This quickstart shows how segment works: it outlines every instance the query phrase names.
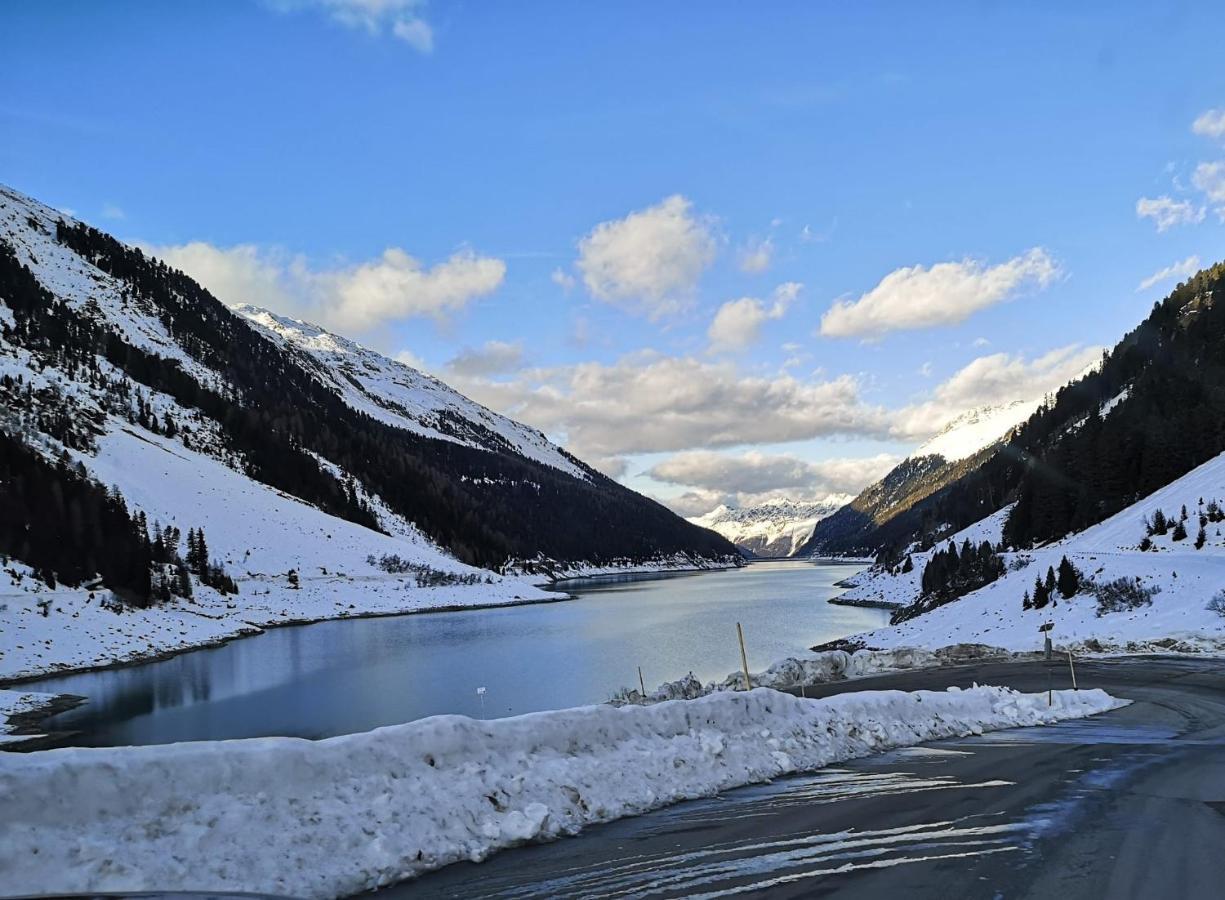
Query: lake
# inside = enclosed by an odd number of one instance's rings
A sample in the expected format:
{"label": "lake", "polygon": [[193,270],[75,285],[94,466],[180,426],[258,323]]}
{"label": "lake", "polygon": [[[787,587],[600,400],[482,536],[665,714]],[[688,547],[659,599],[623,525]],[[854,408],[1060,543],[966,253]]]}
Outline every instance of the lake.
{"label": "lake", "polygon": [[826,603],[841,590],[834,583],[861,569],[857,564],[781,561],[756,563],[739,570],[564,584],[558,588],[577,595],[571,601],[480,610],[332,621],[273,629],[264,634],[142,665],[45,679],[22,686],[27,690],[85,695],[87,704],[48,720],[49,729],[77,731],[71,744],[105,746],[282,735],[321,738],[447,713],[494,717],[605,701],[621,687],[637,686],[639,665],[648,689],[692,671],[704,681],[722,678],[740,666],[735,623],[743,624],[750,668],[755,671],[815,644],[886,624],[887,612]]}

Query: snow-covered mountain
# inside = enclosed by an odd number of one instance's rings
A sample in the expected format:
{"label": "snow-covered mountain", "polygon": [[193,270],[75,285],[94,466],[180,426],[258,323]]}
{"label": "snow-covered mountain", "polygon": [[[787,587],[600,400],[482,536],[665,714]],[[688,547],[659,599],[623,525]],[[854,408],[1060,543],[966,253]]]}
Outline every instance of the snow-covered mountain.
{"label": "snow-covered mountain", "polygon": [[93,665],[216,640],[278,621],[509,601],[544,596],[523,573],[735,564],[735,546],[589,468],[536,431],[480,406],[435,379],[314,326],[247,306],[231,311],[185,275],[53,209],[0,185],[0,559],[0,677],[36,672],[52,665]]}
{"label": "snow-covered mountain", "polygon": [[954,418],[936,435],[923,444],[881,479],[866,488],[842,508],[821,521],[797,551],[801,554],[873,554],[880,545],[892,539],[891,524],[899,531],[914,529],[914,523],[907,515],[916,505],[955,481],[990,455],[1041,405],[1041,398],[973,408]]}
{"label": "snow-covered mountain", "polygon": [[831,495],[821,501],[811,502],[798,502],[785,499],[772,500],[754,507],[734,508],[722,505],[702,516],[689,518],[690,522],[717,532],[751,555],[766,558],[790,557],[811,535],[817,523],[835,512],[854,498],[850,495]]}
{"label": "snow-covered mountain", "polygon": [[956,462],[967,458],[1000,441],[1011,431],[1031,416],[1041,404],[1041,397],[1030,400],[1017,400],[1007,404],[985,405],[968,410],[952,420],[936,435],[924,443],[911,454],[911,458],[927,456],[939,456],[948,462]]}
{"label": "snow-covered mountain", "polygon": [[437,379],[312,324],[246,304],[230,307],[277,343],[304,351],[311,358],[310,367],[314,375],[326,384],[352,408],[390,425],[428,437],[455,442],[495,452],[511,452],[547,465],[589,482],[592,470],[549,441],[542,433],[494,412],[468,398]]}

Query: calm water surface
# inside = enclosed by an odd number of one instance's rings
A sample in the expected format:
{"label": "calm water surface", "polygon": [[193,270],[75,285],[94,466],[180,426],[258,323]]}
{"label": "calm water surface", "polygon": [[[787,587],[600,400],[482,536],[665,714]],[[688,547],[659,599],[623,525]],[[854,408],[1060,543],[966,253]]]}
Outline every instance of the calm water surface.
{"label": "calm water surface", "polygon": [[[446,713],[494,717],[603,701],[622,686],[637,685],[637,666],[641,665],[648,688],[692,671],[703,680],[721,678],[740,667],[734,623],[743,623],[750,666],[754,671],[815,644],[887,623],[885,611],[830,605],[824,601],[840,592],[833,584],[859,569],[859,565],[788,562],[758,563],[740,570],[661,578],[564,585],[577,599],[566,602],[485,610],[336,621],[274,629],[258,636],[140,666],[48,679],[29,684],[29,690],[79,694],[89,698],[87,704],[49,720],[48,728],[78,731],[72,744],[117,745],[281,735],[320,738]],[[486,687],[483,709],[476,691]]]}

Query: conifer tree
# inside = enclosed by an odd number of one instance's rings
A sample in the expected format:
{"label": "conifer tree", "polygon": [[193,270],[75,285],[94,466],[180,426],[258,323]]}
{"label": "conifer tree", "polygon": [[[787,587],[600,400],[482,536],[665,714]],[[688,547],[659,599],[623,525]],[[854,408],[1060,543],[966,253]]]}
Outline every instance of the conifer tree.
{"label": "conifer tree", "polygon": [[1060,595],[1066,599],[1070,599],[1078,592],[1080,579],[1075,567],[1069,562],[1066,556],[1063,556],[1059,565],[1057,580],[1057,585]]}

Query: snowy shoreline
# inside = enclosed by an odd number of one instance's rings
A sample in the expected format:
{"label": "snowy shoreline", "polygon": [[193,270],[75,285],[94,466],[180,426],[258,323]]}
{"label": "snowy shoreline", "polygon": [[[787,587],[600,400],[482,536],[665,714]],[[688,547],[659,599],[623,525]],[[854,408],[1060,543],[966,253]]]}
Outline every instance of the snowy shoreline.
{"label": "snowy shoreline", "polygon": [[[585,572],[549,580],[524,576],[499,583],[517,587],[521,593],[532,592],[533,596],[470,602],[444,602],[432,605],[330,610],[316,614],[294,615],[264,619],[239,615],[223,616],[233,628],[214,632],[196,641],[175,643],[153,649],[134,650],[125,656],[76,664],[69,662],[51,662],[38,669],[3,674],[7,646],[0,646],[0,689],[28,684],[46,678],[123,668],[161,661],[185,653],[222,646],[232,641],[260,635],[271,629],[351,619],[380,618],[434,613],[474,611],[519,606],[564,602],[576,598],[567,590],[589,579],[596,584],[599,579],[619,575],[649,575],[695,574],[737,568],[733,565],[679,568],[662,567],[657,563],[646,563],[624,568],[588,566],[571,570]],[[217,619],[200,610],[176,604],[170,607],[155,607],[148,610],[131,610],[121,615],[155,614],[160,610],[174,610]],[[421,590],[492,593],[488,584]],[[60,604],[81,591],[59,590],[36,595],[50,598]],[[399,579],[390,576],[382,582],[399,584]],[[561,590],[551,590],[558,583],[565,583]],[[311,586],[303,579],[303,591]],[[240,592],[238,603],[245,599]]]}
{"label": "snowy shoreline", "polygon": [[14,893],[132,892],[146,890],[236,890],[320,898],[346,896],[396,882],[460,860],[478,861],[503,848],[576,834],[589,825],[903,746],[1009,727],[1039,725],[1108,711],[1124,704],[1099,690],[1033,695],[991,686],[961,691],[864,691],[811,701],[765,689],[618,709],[603,704],[488,721],[448,715],[321,741],[281,738],[0,755],[0,794],[12,799],[0,825],[0,864]]}

